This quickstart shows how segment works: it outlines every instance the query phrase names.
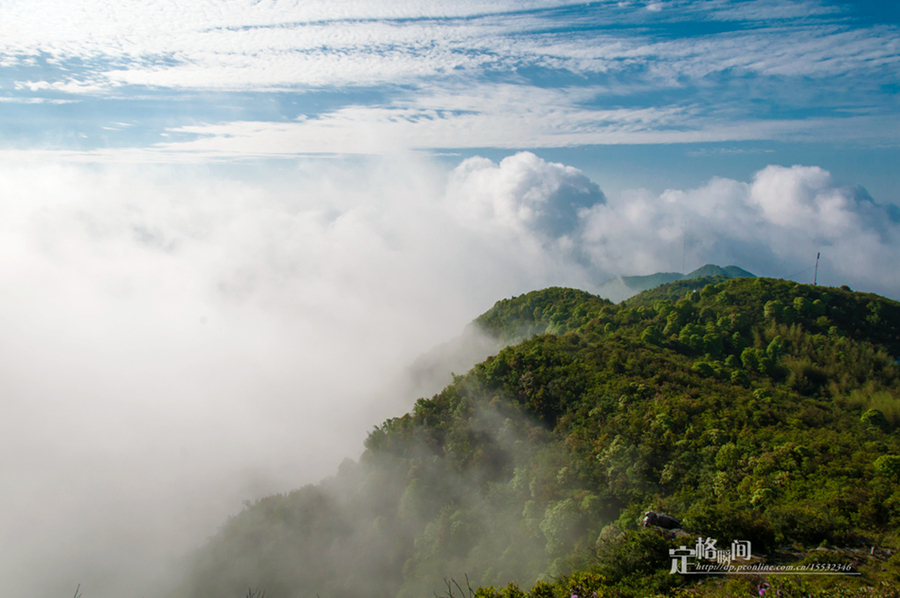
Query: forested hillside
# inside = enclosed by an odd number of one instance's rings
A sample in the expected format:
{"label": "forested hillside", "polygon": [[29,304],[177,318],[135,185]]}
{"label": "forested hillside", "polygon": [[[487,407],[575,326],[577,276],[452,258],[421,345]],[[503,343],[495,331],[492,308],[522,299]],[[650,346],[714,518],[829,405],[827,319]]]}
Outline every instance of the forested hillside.
{"label": "forested hillside", "polygon": [[627,299],[644,291],[652,289],[664,284],[681,280],[718,277],[725,279],[730,278],[755,277],[755,275],[734,265],[727,266],[723,268],[713,264],[707,264],[687,274],[672,272],[659,272],[651,275],[633,276],[622,276],[607,280],[601,284],[597,290],[598,294],[617,302]]}
{"label": "forested hillside", "polygon": [[[554,288],[500,301],[476,323],[495,338],[529,338],[480,363],[432,398],[419,399],[409,413],[385,422],[370,433],[358,464],[347,459],[333,478],[286,494],[264,498],[229,520],[196,556],[177,596],[204,598],[246,595],[248,587],[264,589],[267,598],[468,595],[471,589],[483,596],[548,596],[751,595],[763,577],[707,578],[670,574],[669,548],[692,543],[696,536],[752,541],[753,553],[769,562],[849,563],[861,576],[784,576],[767,580],[788,595],[833,595],[839,585],[847,595],[895,595],[888,584],[900,584],[897,535],[900,513],[900,304],[878,296],[777,280],[721,277],[677,281],[616,305],[582,291]],[[639,526],[644,511],[651,508],[678,517],[684,531],[677,534]]]}

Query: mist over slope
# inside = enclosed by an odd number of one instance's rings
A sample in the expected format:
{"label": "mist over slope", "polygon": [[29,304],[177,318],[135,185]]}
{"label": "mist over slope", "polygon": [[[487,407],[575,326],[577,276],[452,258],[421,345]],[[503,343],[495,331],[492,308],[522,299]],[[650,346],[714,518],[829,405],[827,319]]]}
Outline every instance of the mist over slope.
{"label": "mist over slope", "polygon": [[[460,336],[434,347],[419,357],[406,369],[396,385],[390,386],[386,393],[395,393],[395,403],[405,408],[418,398],[435,394],[452,382],[454,374],[466,372],[475,365],[509,345],[516,344],[533,336],[546,333],[555,333],[565,328],[573,309],[579,305],[583,311],[586,304],[596,308],[609,304],[608,299],[575,289],[556,289],[552,291],[535,292],[498,301],[492,309],[478,317],[466,327]],[[540,305],[552,299],[554,311],[544,314]],[[532,304],[529,297],[541,296],[536,306]],[[379,402],[391,401],[386,395]]]}
{"label": "mist over slope", "polygon": [[[501,301],[475,321],[495,338],[515,338],[528,329],[543,332],[498,352],[401,417],[390,418],[370,433],[360,462],[344,461],[334,478],[259,501],[228,521],[194,557],[177,597],[235,596],[248,586],[279,596],[418,596],[445,591],[444,579],[469,579],[474,586],[503,587],[512,582],[541,596],[570,595],[569,583],[588,584],[601,595],[640,596],[666,591],[686,581],[669,573],[668,549],[677,541],[638,527],[645,508],[667,511],[683,521],[688,534],[716,537],[723,546],[736,539],[751,541],[757,554],[774,554],[777,546],[815,547],[821,543],[848,547],[897,545],[900,497],[900,304],[874,295],[768,279],[698,279],[668,284],[618,305],[580,290],[552,288]],[[865,575],[852,583],[900,579],[898,563],[860,557],[853,562]]]}
{"label": "mist over slope", "polygon": [[679,270],[686,249],[686,264],[736,263],[759,275],[788,275],[811,268],[816,251],[823,252],[818,281],[899,296],[900,227],[888,206],[873,200],[860,188],[841,185],[820,168],[771,165],[745,182],[718,178],[696,188],[655,194],[639,189],[613,194],[575,168],[523,152],[495,161],[475,157],[450,166],[421,155],[321,159],[262,166],[87,165],[4,161],[0,168],[0,273],[5,283],[0,294],[0,387],[7,413],[0,423],[0,535],[0,594],[39,598],[69,594],[79,582],[96,598],[148,593],[184,553],[195,548],[244,502],[323,479],[347,457],[357,458],[371,423],[408,411],[418,396],[432,396],[477,361],[500,350],[493,340],[423,382],[401,372],[442,339],[451,339],[496,300],[554,285],[595,291],[609,277]]}

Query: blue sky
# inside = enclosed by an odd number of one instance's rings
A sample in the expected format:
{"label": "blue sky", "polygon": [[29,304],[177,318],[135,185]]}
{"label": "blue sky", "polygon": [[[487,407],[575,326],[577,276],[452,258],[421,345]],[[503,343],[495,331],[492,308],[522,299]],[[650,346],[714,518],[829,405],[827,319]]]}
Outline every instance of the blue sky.
{"label": "blue sky", "polygon": [[[818,164],[845,181],[864,185],[879,201],[898,202],[890,178],[897,163],[900,39],[895,8],[872,2],[773,1],[563,2],[193,2],[189,8],[174,2],[132,0],[123,2],[4,1],[0,36],[0,146],[6,155],[49,151],[64,159],[163,162],[289,158],[318,154],[375,154],[409,149],[466,156],[525,149],[574,161],[579,168],[601,177],[612,171],[624,179],[617,186],[646,186],[648,165],[654,171],[652,187],[700,183],[712,174],[749,176],[761,163]],[[612,146],[623,146],[630,164],[617,163]]]}

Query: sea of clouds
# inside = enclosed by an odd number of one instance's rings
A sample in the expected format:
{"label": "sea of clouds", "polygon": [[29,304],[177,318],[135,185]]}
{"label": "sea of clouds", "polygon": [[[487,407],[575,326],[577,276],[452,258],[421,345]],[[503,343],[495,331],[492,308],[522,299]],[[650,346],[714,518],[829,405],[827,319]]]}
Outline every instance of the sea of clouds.
{"label": "sea of clouds", "polygon": [[[86,598],[160,596],[184,554],[200,544],[246,501],[330,476],[345,457],[357,458],[367,430],[387,417],[401,414],[415,397],[386,397],[384,391],[417,356],[454,336],[498,299],[552,285],[593,289],[609,277],[688,269],[708,263],[735,264],[759,275],[784,276],[810,268],[820,251],[819,282],[900,297],[900,224],[896,207],[879,205],[863,189],[837,186],[828,173],[814,166],[768,166],[747,182],[716,178],[699,187],[656,194],[638,189],[609,196],[579,170],[519,152],[497,163],[476,156],[448,170],[418,153],[354,160],[309,159],[290,169],[269,167],[229,173],[207,167],[3,163],[0,167],[0,389],[5,411],[0,423],[0,555],[0,593],[25,597],[66,596],[80,583]],[[808,270],[797,280],[812,281]]]}

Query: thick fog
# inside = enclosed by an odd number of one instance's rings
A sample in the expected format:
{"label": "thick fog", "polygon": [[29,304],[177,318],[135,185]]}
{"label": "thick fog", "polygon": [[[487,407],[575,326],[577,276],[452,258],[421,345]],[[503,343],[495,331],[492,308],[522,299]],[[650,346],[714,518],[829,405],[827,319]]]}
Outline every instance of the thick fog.
{"label": "thick fog", "polygon": [[331,476],[345,457],[357,458],[368,429],[388,417],[403,413],[426,384],[403,381],[403,370],[430,349],[461,334],[465,325],[499,299],[554,284],[592,289],[609,277],[696,268],[706,263],[734,264],[758,274],[809,281],[816,251],[822,251],[818,282],[900,296],[900,229],[896,209],[877,204],[859,187],[839,187],[819,168],[770,166],[748,181],[714,179],[699,188],[654,194],[639,189],[608,197],[580,171],[522,152],[497,163],[481,158],[467,159],[449,172],[424,156],[404,155],[367,160],[308,160],[291,169],[263,166],[241,170],[199,167],[2,164],[0,170],[0,390],[5,412],[0,422],[0,593],[28,598],[72,595],[80,582],[84,598],[159,596],[182,555],[200,544],[244,502]]}

